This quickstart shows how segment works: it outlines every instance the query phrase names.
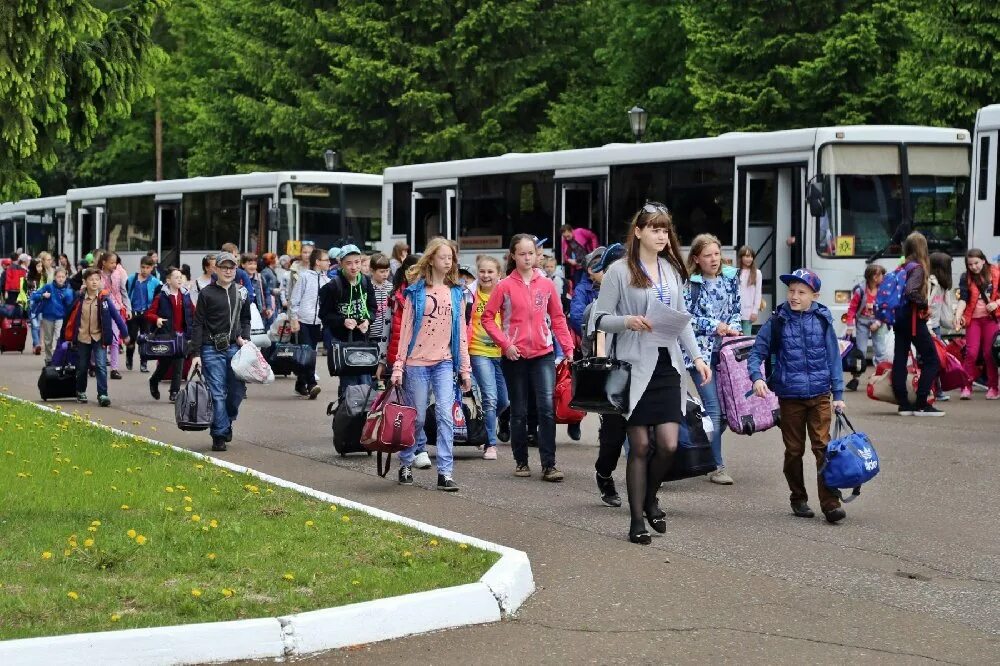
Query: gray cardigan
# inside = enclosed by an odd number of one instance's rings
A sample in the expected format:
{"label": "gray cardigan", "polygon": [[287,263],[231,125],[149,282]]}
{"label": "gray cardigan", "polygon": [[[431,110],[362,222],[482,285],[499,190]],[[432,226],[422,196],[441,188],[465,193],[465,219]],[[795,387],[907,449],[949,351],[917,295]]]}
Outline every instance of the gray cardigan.
{"label": "gray cardigan", "polygon": [[[646,315],[652,296],[650,290],[631,286],[627,262],[623,259],[614,263],[604,274],[599,294],[587,327],[588,336],[593,334],[595,322],[600,315],[605,315],[600,322],[600,330],[615,335],[616,344],[614,357],[632,363],[628,416],[643,394],[650,380],[659,352],[647,334],[626,329],[625,316]],[[682,415],[685,410],[686,382],[688,375],[681,352],[681,345],[692,359],[702,358],[690,322],[684,332],[668,348],[672,363],[681,378],[680,406]],[[665,259],[659,258],[662,274],[667,276],[671,307],[687,313],[682,293],[680,276]],[[605,346],[609,355],[613,341],[609,340]]]}

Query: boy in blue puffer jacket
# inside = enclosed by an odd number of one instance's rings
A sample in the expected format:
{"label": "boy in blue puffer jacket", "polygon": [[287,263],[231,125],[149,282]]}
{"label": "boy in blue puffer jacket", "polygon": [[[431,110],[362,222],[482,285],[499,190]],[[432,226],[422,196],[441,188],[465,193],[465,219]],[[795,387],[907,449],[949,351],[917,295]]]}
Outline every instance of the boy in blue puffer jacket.
{"label": "boy in blue puffer jacket", "polygon": [[67,283],[68,274],[64,268],[60,267],[54,270],[53,280],[31,294],[32,307],[37,308],[41,316],[41,322],[42,340],[46,366],[52,362],[54,344],[60,334],[62,327],[62,322],[74,302],[74,293]]}
{"label": "boy in blue puffer jacket", "polygon": [[[844,383],[841,359],[831,314],[827,307],[817,302],[821,285],[820,278],[810,269],[798,269],[792,273],[781,275],[780,279],[788,286],[787,299],[761,328],[747,362],[755,394],[763,398],[771,389],[778,395],[780,408],[780,426],[785,447],[784,473],[791,492],[790,501],[794,516],[810,518],[815,515],[808,504],[808,497],[803,476],[803,459],[807,429],[818,469],[823,463],[826,446],[829,442],[833,410],[842,411],[845,407],[843,400]],[[838,495],[824,485],[817,474],[818,493],[822,510],[828,522],[835,523],[847,517]],[[766,382],[760,371],[761,363],[773,356],[774,362],[770,378]]]}

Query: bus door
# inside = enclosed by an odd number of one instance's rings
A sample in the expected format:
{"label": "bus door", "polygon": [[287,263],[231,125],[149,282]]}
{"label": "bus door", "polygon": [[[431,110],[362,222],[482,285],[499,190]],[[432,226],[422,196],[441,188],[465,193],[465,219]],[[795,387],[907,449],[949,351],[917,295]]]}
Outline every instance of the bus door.
{"label": "bus door", "polygon": [[973,162],[972,213],[970,229],[968,233],[969,247],[981,248],[991,260],[1000,250],[1000,187],[998,187],[998,144],[1000,144],[1000,132],[996,129],[981,129],[978,125],[978,120],[982,112],[977,114],[977,126],[973,146]]}
{"label": "bus door", "polygon": [[257,196],[255,197],[245,197],[243,204],[243,226],[240,246],[243,252],[259,256],[272,250],[272,245],[270,241],[268,227],[268,212],[271,207],[273,199],[268,196]]}
{"label": "bus door", "polygon": [[411,221],[411,236],[414,240],[413,252],[421,252],[431,238],[439,235],[452,240],[456,240],[456,189],[450,188],[426,189],[412,192]]}
{"label": "bus door", "polygon": [[802,236],[804,165],[778,166],[757,165],[740,169],[740,194],[739,225],[737,231],[738,245],[748,245],[754,250],[758,268],[762,274],[764,305],[763,311],[759,312],[755,328],[763,324],[771,312],[785,297],[785,289],[777,277],[803,266],[801,256],[804,240]]}
{"label": "bus door", "polygon": [[575,228],[588,228],[596,234],[601,245],[607,245],[611,242],[608,238],[607,211],[607,194],[608,180],[605,175],[594,179],[565,181],[558,181],[557,198],[557,222],[553,247],[559,248],[560,229],[565,224],[569,224]]}
{"label": "bus door", "polygon": [[104,217],[105,209],[103,205],[89,205],[85,203],[77,210],[77,237],[79,241],[77,250],[79,259],[99,248],[104,248]]}
{"label": "bus door", "polygon": [[10,256],[16,248],[14,241],[14,219],[10,218],[0,220],[0,257],[6,258]]}
{"label": "bus door", "polygon": [[[173,201],[156,202],[157,238],[157,250],[161,263],[164,267],[173,266],[181,267],[180,238],[180,202]],[[192,270],[193,273],[199,267],[195,266]]]}

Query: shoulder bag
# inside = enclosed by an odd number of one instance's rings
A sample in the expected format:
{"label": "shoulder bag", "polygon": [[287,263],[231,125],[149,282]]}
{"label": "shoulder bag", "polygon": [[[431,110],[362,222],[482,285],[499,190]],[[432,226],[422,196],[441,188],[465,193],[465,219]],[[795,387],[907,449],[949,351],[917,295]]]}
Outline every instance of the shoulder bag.
{"label": "shoulder bag", "polygon": [[331,350],[327,357],[328,369],[331,376],[356,376],[373,374],[378,364],[379,356],[379,349],[377,344],[364,340],[354,341],[354,331],[352,330],[347,341],[333,340]]}
{"label": "shoulder bag", "polygon": [[[588,358],[571,363],[572,381],[572,397],[569,406],[580,411],[604,414],[625,414],[629,409],[629,395],[632,367],[631,363],[614,358],[618,338],[615,335],[608,356]],[[601,315],[594,324],[594,338],[601,320],[605,315]]]}

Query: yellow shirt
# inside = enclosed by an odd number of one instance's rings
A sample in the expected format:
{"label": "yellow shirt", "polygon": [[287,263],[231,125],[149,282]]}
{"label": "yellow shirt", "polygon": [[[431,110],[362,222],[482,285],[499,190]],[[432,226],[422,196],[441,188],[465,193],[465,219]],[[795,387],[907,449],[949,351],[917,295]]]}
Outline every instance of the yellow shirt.
{"label": "yellow shirt", "polygon": [[[482,324],[482,316],[490,295],[478,289],[477,298],[472,313],[471,325],[472,329],[472,335],[469,341],[469,355],[495,358],[500,358],[502,354],[500,349],[485,330]],[[501,317],[499,311],[495,318],[496,324],[501,325]]]}

